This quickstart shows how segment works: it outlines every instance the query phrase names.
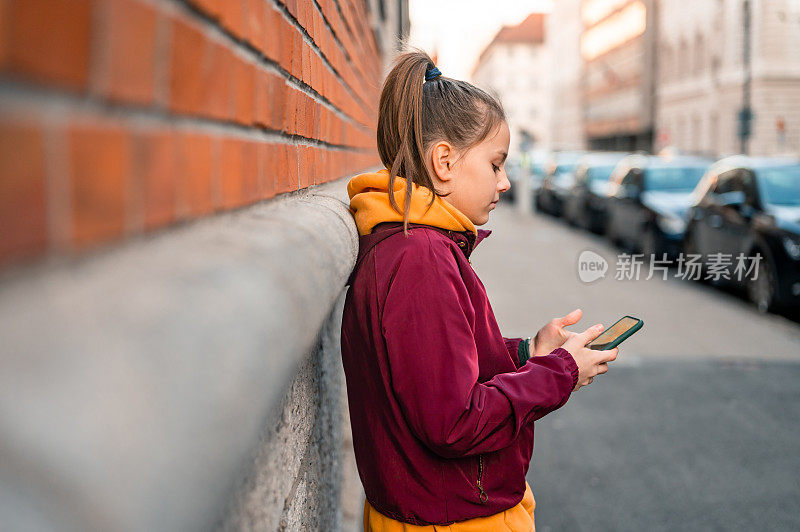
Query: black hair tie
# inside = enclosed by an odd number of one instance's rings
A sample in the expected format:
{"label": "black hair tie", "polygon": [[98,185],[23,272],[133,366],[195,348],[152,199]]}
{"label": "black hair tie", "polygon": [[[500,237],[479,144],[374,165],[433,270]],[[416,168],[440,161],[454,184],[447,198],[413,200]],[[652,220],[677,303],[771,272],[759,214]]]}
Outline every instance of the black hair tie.
{"label": "black hair tie", "polygon": [[425,81],[429,81],[437,77],[442,75],[441,71],[437,68],[439,67],[433,66],[435,67],[429,68],[426,72],[425,77]]}

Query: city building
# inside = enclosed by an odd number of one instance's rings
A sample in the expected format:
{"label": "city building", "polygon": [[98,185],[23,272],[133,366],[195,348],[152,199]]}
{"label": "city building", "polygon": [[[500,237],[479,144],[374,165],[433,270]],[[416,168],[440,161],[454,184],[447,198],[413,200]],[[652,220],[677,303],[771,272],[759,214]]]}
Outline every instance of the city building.
{"label": "city building", "polygon": [[545,13],[532,13],[518,25],[502,27],[481,54],[471,74],[472,82],[500,98],[507,113],[511,137],[511,152],[517,152],[535,148],[545,148],[550,146],[550,70],[545,41]]}
{"label": "city building", "polygon": [[580,49],[584,64],[582,92],[583,96],[585,133],[589,147],[593,149],[638,150],[651,150],[653,145],[655,50],[655,13],[652,0],[583,0],[581,7],[581,17],[584,30],[580,39]]}
{"label": "city building", "polygon": [[[656,147],[673,146],[683,151],[715,156],[744,152],[756,155],[773,155],[800,151],[800,0],[767,0],[744,2],[740,0],[696,0],[689,3],[676,0],[660,0],[658,17],[658,68],[656,130]],[[749,108],[750,121],[745,120]]]}
{"label": "city building", "polygon": [[548,14],[546,22],[546,44],[551,63],[549,75],[551,79],[551,103],[550,128],[551,148],[561,150],[576,150],[585,149],[586,143],[583,120],[582,83],[583,61],[580,50],[580,38],[583,28],[580,14],[582,0],[560,0],[554,3],[553,11]]}

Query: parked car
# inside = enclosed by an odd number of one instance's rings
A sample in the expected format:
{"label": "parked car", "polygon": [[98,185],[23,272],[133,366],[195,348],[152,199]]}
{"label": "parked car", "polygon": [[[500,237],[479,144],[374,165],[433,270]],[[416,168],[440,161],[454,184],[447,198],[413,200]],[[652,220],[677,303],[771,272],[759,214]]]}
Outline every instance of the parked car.
{"label": "parked car", "polygon": [[609,179],[616,165],[628,154],[624,152],[591,152],[580,158],[575,169],[575,181],[565,201],[564,208],[564,217],[570,224],[578,226],[596,233],[600,233],[604,231],[606,199],[610,184]]}
{"label": "parked car", "polygon": [[607,212],[605,232],[609,239],[616,244],[643,253],[645,261],[653,257],[660,260],[665,252],[670,260],[680,253],[687,220],[687,212],[691,202],[691,195],[713,160],[689,156],[659,156],[635,154],[626,157],[616,166],[612,174],[607,195]]}
{"label": "parked car", "polygon": [[[722,253],[726,258],[730,254],[730,264],[723,268],[725,275],[719,278],[720,284],[731,284],[745,289],[749,298],[761,313],[781,307],[800,307],[800,158],[731,156],[720,160],[710,168],[694,192],[689,214],[684,251],[699,254],[704,268],[708,267],[710,254]],[[745,278],[734,272],[740,252],[745,257],[761,256],[757,269]]]}
{"label": "parked car", "polygon": [[574,182],[574,172],[577,162],[585,152],[581,151],[561,151],[552,153],[546,165],[546,170],[540,186],[534,191],[534,203],[537,211],[556,216],[561,216],[563,209],[564,202]]}

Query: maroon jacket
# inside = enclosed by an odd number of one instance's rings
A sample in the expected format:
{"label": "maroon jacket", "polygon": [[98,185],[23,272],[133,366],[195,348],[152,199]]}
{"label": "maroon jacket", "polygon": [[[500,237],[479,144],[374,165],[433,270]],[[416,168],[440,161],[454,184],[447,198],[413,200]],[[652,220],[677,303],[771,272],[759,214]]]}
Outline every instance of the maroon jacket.
{"label": "maroon jacket", "polygon": [[401,222],[384,222],[375,226],[372,233],[361,236],[359,254],[346,296],[342,322],[341,347],[357,467],[370,505],[388,517],[415,525],[444,524],[491,515],[513,507],[524,498],[525,478],[533,451],[534,421],[566,403],[578,379],[578,367],[569,352],[559,347],[546,356],[532,356],[522,363],[516,353],[521,339],[502,337],[483,285],[468,261],[473,248],[492,231],[458,232],[427,225],[409,224],[410,234],[405,238]]}

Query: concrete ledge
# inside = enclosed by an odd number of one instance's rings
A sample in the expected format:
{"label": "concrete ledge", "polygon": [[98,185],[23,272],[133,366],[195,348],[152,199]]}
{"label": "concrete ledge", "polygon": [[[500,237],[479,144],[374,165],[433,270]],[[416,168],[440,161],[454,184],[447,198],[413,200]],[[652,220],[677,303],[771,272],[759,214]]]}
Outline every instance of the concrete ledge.
{"label": "concrete ledge", "polygon": [[281,411],[281,401],[304,359],[313,351],[322,326],[340,295],[357,253],[357,231],[346,206],[345,179],[330,184],[190,224],[69,263],[50,264],[5,276],[0,283],[0,509],[4,528],[12,530],[199,530],[221,522],[221,514],[273,412]]}

